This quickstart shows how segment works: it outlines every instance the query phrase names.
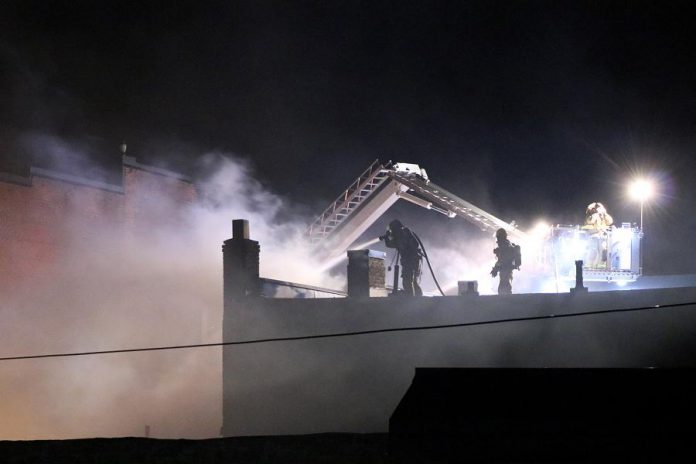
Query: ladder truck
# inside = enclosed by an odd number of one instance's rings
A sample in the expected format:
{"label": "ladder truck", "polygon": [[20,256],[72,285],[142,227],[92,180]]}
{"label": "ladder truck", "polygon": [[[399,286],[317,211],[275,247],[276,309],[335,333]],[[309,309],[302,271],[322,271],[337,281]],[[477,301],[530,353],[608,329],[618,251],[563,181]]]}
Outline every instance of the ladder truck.
{"label": "ladder truck", "polygon": [[[417,164],[384,162],[377,159],[310,224],[306,232],[308,239],[328,261],[341,257],[358,238],[395,203],[401,199],[452,218],[461,217],[492,236],[498,228],[506,229],[511,240],[522,244],[522,252],[533,250],[536,256],[524,258],[525,267],[531,271],[563,280],[574,279],[574,260],[582,259],[592,237],[579,226],[565,226],[559,225],[551,227],[541,236],[520,230],[513,221],[508,223],[432,182],[424,169]],[[640,260],[640,244],[642,232],[636,228],[623,223],[621,228],[609,230],[604,236],[606,253],[605,259],[593,267],[585,266],[583,272],[585,281],[634,281],[641,275]]]}

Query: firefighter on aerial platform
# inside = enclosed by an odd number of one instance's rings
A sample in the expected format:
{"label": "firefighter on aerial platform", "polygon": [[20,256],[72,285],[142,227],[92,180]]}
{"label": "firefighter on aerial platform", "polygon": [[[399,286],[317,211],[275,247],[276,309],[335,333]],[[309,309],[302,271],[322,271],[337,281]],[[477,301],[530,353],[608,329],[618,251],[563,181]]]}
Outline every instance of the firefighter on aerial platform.
{"label": "firefighter on aerial platform", "polygon": [[496,257],[496,263],[491,271],[491,275],[495,277],[500,274],[498,294],[512,294],[513,269],[519,270],[521,265],[521,253],[520,246],[508,241],[506,229],[500,228],[496,232],[497,247],[493,250]]}
{"label": "firefighter on aerial platform", "polygon": [[585,223],[582,229],[588,230],[590,242],[587,257],[587,267],[592,268],[597,268],[606,267],[607,255],[607,233],[613,225],[613,218],[608,213],[603,204],[598,202],[593,202],[587,206],[585,214]]}
{"label": "firefighter on aerial platform", "polygon": [[385,245],[390,248],[395,248],[400,258],[402,283],[403,285],[403,294],[409,296],[422,296],[423,294],[419,284],[423,253],[420,248],[419,243],[412,231],[406,227],[398,220],[394,220],[390,222],[385,234],[379,237],[379,239],[385,241]]}
{"label": "firefighter on aerial platform", "polygon": [[613,225],[613,218],[608,214],[606,209],[602,203],[597,202],[593,202],[586,208],[585,219],[585,226],[582,228],[590,229],[605,230]]}

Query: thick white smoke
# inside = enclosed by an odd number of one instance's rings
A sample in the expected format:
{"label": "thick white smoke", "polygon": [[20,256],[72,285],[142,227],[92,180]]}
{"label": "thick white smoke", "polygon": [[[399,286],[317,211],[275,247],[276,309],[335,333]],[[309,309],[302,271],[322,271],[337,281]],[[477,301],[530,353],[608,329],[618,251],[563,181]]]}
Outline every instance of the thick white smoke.
{"label": "thick white smoke", "polygon": [[319,259],[313,256],[313,250],[305,238],[305,231],[308,224],[308,218],[298,217],[294,220],[287,220],[294,207],[279,196],[270,192],[255,179],[250,166],[243,161],[212,154],[205,158],[204,162],[208,165],[210,174],[203,185],[204,197],[199,205],[191,211],[196,233],[202,241],[216,240],[220,243],[231,236],[231,219],[248,219],[250,224],[251,238],[261,243],[261,275],[265,277],[339,289],[345,287],[345,281],[341,279],[333,279],[319,269],[324,265]]}
{"label": "thick white smoke", "polygon": [[[0,297],[0,357],[11,356],[219,342],[221,335],[222,309],[222,241],[231,237],[231,219],[249,219],[253,239],[262,242],[261,274],[266,277],[336,288],[342,287],[346,282],[328,279],[320,273],[301,237],[307,220],[283,221],[279,215],[289,205],[254,180],[249,164],[217,153],[205,158],[209,175],[197,182],[200,200],[183,207],[167,197],[153,192],[140,199],[139,217],[147,218],[143,227],[126,229],[113,218],[107,203],[70,194],[64,207],[66,215],[57,227],[66,239],[48,271],[11,289],[4,288]],[[219,348],[198,349],[0,362],[0,439],[53,439],[102,436],[143,436],[147,425],[152,436],[195,438],[218,436],[221,423],[221,357]],[[58,154],[56,166],[76,176],[96,171],[54,138],[32,138],[35,148]],[[2,248],[11,248],[13,243],[2,243]]]}
{"label": "thick white smoke", "polygon": [[[138,227],[124,227],[106,200],[72,193],[61,208],[66,214],[54,225],[65,239],[49,270],[13,289],[0,292],[0,357],[11,356],[220,342],[221,338],[222,306],[222,242],[230,237],[232,219],[249,219],[252,239],[261,243],[261,276],[337,289],[345,288],[345,277],[329,277],[326,263],[314,258],[303,234],[310,218],[295,215],[295,207],[257,182],[251,164],[219,153],[204,157],[201,179],[197,179],[198,201],[185,205],[154,189],[138,197]],[[104,436],[143,436],[147,425],[153,437],[198,438],[218,436],[221,423],[221,348],[183,350],[0,362],[0,439],[47,439]],[[457,294],[457,280],[478,280],[481,294],[494,293],[496,283],[488,274],[493,263],[494,239],[480,234],[449,234],[424,228],[433,213],[421,210],[424,224],[408,224],[422,236],[438,279],[448,294]],[[89,149],[70,150],[71,145],[50,136],[28,137],[30,149],[53,155],[52,166],[74,175],[100,179],[99,170],[79,155]],[[428,270],[423,268],[423,288],[435,295],[435,287]],[[276,321],[267,321],[269,333],[276,331]],[[374,235],[361,238],[376,247]],[[2,248],[12,250],[12,243],[2,243]],[[38,212],[26,210],[28,216]]]}

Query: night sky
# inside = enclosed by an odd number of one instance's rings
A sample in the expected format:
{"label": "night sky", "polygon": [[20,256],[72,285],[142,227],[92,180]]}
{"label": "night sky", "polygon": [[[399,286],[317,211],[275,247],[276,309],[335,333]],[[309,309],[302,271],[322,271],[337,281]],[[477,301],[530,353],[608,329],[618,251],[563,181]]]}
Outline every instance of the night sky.
{"label": "night sky", "polygon": [[373,1],[312,2],[230,1],[186,2],[44,1],[9,0],[0,9],[0,146],[4,158],[23,155],[18,140],[28,133],[53,135],[84,147],[99,162],[117,167],[122,140],[137,159],[194,174],[199,155],[216,150],[253,160],[259,179],[275,192],[318,213],[375,159],[420,163],[435,182],[503,218],[530,227],[538,217],[559,223],[579,223],[589,202],[602,200],[618,221],[638,221],[638,207],[624,198],[625,184],[633,173],[646,173],[660,180],[660,196],[646,209],[646,272],[695,272],[692,231],[696,228],[693,178],[696,173],[696,57],[694,53],[696,10],[689,2],[532,2],[510,1],[450,2]]}

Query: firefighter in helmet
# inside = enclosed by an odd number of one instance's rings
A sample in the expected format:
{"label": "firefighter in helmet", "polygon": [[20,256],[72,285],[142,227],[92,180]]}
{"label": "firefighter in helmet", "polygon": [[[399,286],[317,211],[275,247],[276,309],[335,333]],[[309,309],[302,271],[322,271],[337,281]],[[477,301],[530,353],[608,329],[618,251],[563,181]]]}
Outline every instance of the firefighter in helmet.
{"label": "firefighter in helmet", "polygon": [[589,236],[589,241],[586,259],[587,266],[590,268],[606,268],[607,254],[607,233],[611,228],[613,224],[613,218],[608,213],[603,204],[599,202],[593,202],[587,206],[585,214],[585,222],[583,229],[588,230]]}
{"label": "firefighter in helmet", "polygon": [[519,270],[521,263],[521,255],[519,246],[509,241],[507,237],[507,231],[501,228],[496,231],[497,246],[493,251],[496,257],[496,263],[491,271],[491,276],[496,277],[499,273],[500,277],[498,289],[498,294],[512,294],[513,269]]}
{"label": "firefighter in helmet", "polygon": [[598,202],[593,202],[587,206],[585,214],[585,226],[582,228],[590,229],[605,230],[613,225],[613,218],[608,213],[603,204]]}
{"label": "firefighter in helmet", "polygon": [[398,220],[394,220],[389,223],[386,233],[378,238],[384,241],[387,247],[396,249],[400,260],[403,289],[403,294],[409,296],[422,296],[422,291],[419,285],[421,273],[422,258],[423,254],[420,247],[419,242],[412,231],[406,227]]}

